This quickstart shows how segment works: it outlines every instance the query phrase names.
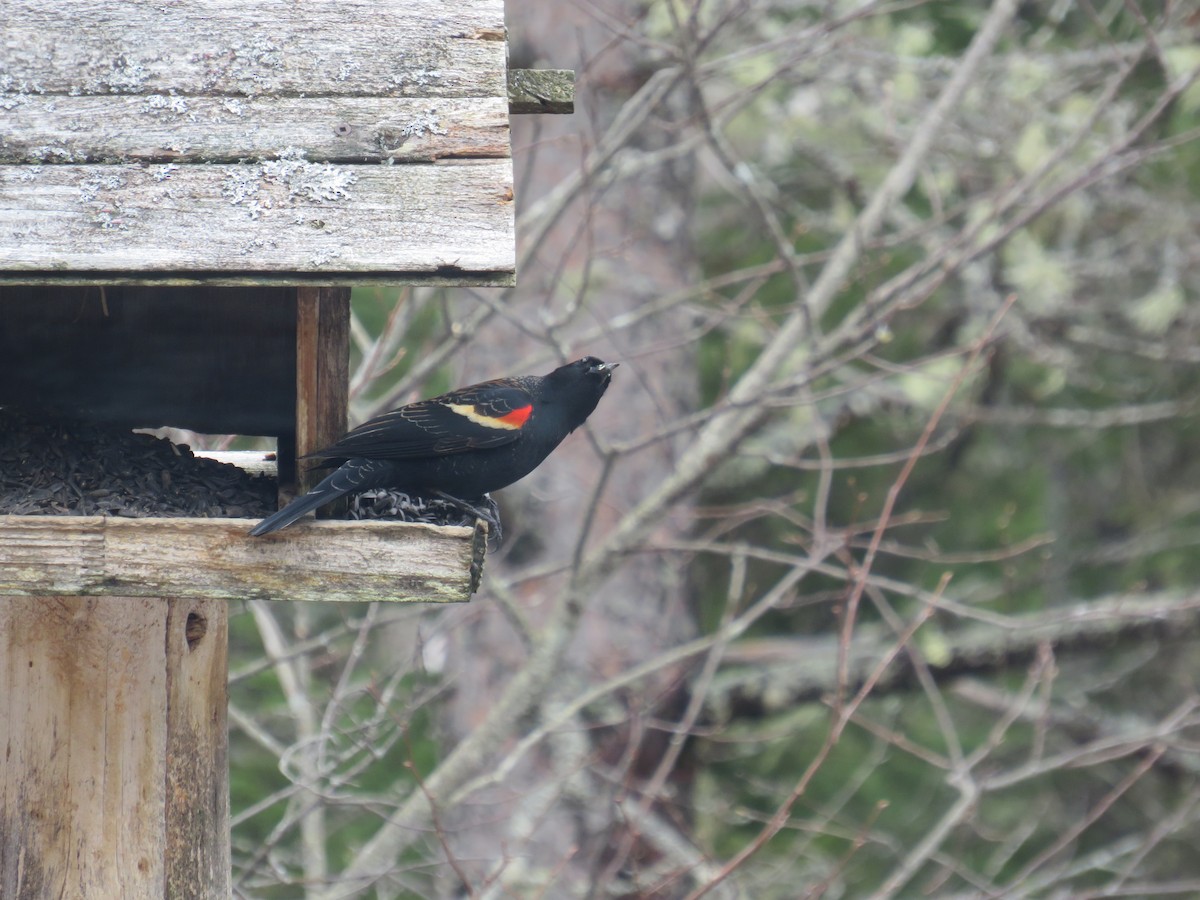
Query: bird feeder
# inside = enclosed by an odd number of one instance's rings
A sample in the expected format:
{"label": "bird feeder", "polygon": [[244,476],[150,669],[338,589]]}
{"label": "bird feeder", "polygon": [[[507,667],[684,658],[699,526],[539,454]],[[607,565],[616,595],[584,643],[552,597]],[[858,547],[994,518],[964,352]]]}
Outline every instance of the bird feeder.
{"label": "bird feeder", "polygon": [[[308,486],[296,458],[341,436],[347,425],[350,286],[362,283],[511,285],[515,277],[513,178],[508,125],[509,112],[570,112],[571,72],[509,72],[502,0],[381,0],[312,4],[257,0],[189,3],[2,0],[0,47],[0,404],[65,410],[97,423],[278,436],[278,484],[288,494]],[[0,896],[225,897],[230,893],[226,716],[226,602],[231,599],[456,601],[467,599],[477,583],[487,530],[387,522],[309,521],[267,540],[246,537],[254,519],[0,515],[0,743],[7,755],[0,782]],[[260,455],[237,460],[248,469],[270,467]]]}

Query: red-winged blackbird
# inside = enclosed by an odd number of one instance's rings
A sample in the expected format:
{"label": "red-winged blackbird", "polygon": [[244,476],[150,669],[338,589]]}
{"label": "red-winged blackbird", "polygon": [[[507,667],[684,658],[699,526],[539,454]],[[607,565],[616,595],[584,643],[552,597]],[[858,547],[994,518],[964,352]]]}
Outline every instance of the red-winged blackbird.
{"label": "red-winged blackbird", "polygon": [[249,534],[259,536],[283,528],[308,512],[347,494],[378,488],[401,490],[425,496],[440,496],[473,510],[489,492],[508,486],[530,473],[592,413],[609,384],[615,366],[589,356],[563,366],[546,375],[503,378],[477,384],[393,410],[366,422],[330,446],[310,455],[323,468],[339,467],[309,492],[258,524]]}

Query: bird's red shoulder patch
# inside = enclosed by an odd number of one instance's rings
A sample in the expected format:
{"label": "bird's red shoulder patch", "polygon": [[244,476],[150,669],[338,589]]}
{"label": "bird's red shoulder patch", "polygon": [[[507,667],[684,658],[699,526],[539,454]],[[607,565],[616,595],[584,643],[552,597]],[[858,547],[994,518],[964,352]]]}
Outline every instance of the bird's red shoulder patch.
{"label": "bird's red shoulder patch", "polygon": [[486,427],[507,430],[516,430],[521,428],[529,418],[533,410],[532,405],[526,405],[512,410],[502,416],[493,416],[481,411],[479,407],[473,404],[446,404],[449,409],[470,421]]}
{"label": "bird's red shoulder patch", "polygon": [[529,418],[533,410],[532,405],[526,405],[513,410],[497,420],[507,425],[514,426],[519,428],[523,426]]}

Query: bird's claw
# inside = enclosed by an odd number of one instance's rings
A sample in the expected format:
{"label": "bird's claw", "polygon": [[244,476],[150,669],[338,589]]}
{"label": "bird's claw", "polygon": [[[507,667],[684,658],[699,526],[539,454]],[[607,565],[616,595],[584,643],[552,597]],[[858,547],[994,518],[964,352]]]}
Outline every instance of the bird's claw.
{"label": "bird's claw", "polygon": [[468,502],[441,491],[435,491],[436,496],[487,523],[489,527],[489,545],[499,545],[502,539],[502,529],[498,506],[492,497],[486,494],[473,503]]}

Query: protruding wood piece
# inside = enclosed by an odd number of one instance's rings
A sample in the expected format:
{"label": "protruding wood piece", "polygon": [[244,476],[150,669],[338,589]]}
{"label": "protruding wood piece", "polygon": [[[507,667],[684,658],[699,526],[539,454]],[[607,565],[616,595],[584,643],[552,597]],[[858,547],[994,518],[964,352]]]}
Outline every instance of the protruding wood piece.
{"label": "protruding wood piece", "polygon": [[574,70],[541,70],[509,69],[507,84],[510,114],[570,114],[574,112]]}

